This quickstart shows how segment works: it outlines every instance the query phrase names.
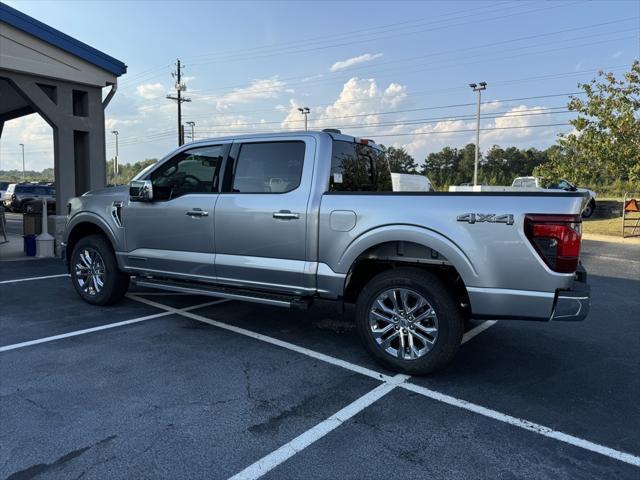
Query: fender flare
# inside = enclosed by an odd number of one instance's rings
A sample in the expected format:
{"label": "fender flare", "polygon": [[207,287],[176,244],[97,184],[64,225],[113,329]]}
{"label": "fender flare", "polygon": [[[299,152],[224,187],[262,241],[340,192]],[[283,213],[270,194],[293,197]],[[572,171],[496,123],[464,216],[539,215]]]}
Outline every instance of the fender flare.
{"label": "fender flare", "polygon": [[90,223],[96,226],[102,230],[108,238],[115,251],[118,251],[118,245],[117,238],[109,224],[106,222],[99,216],[92,212],[84,211],[85,212],[80,212],[75,215],[69,220],[65,229],[64,240],[67,244],[71,233],[79,224],[86,223]]}
{"label": "fender flare", "polygon": [[449,261],[459,274],[466,285],[473,285],[478,273],[470,259],[456,243],[442,234],[424,227],[404,224],[397,224],[378,227],[365,232],[353,240],[345,250],[336,267],[338,273],[348,273],[359,256],[370,248],[383,243],[399,241],[403,241],[415,243],[437,251]]}

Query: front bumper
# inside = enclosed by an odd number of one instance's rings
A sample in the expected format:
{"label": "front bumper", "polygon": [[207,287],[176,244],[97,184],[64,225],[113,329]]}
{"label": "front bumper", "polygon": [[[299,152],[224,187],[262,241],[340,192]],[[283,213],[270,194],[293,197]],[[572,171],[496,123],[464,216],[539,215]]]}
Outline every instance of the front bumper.
{"label": "front bumper", "polygon": [[552,314],[549,320],[558,321],[583,321],[587,316],[590,309],[590,287],[587,283],[586,278],[587,276],[584,268],[581,265],[579,269],[576,273],[576,278],[571,290],[562,290],[557,293]]}

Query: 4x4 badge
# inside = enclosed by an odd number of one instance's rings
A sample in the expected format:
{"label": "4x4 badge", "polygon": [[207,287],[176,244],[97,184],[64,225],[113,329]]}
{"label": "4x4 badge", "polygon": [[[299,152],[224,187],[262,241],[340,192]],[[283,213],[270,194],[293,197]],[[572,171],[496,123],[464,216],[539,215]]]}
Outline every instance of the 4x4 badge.
{"label": "4x4 badge", "polygon": [[481,223],[485,222],[488,223],[502,223],[508,225],[514,225],[514,219],[513,214],[497,214],[465,213],[457,216],[457,221],[462,222],[466,222],[470,224]]}

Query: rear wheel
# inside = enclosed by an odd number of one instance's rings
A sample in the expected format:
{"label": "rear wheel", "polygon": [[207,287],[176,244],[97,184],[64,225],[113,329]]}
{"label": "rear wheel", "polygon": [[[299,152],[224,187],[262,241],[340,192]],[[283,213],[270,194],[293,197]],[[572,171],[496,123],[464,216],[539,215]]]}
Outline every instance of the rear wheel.
{"label": "rear wheel", "polygon": [[377,362],[392,370],[415,375],[424,375],[438,370],[451,361],[460,345],[464,329],[464,319],[451,292],[436,275],[418,269],[402,268],[384,272],[376,276],[367,284],[358,297],[356,312],[356,321],[358,333],[366,349]]}
{"label": "rear wheel", "polygon": [[592,215],[595,209],[595,201],[591,200],[587,205],[583,211],[582,213],[582,217],[585,218],[590,218]]}
{"label": "rear wheel", "polygon": [[101,235],[90,235],[80,239],[73,249],[70,261],[70,271],[73,285],[80,296],[89,303],[97,305],[106,305],[115,303],[121,300],[129,288],[129,275],[119,270],[113,250],[106,238]]}

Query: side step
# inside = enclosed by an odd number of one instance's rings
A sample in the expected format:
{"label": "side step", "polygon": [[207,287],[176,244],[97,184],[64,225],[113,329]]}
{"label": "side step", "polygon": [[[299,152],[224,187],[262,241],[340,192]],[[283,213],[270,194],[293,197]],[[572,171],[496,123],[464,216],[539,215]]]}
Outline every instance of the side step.
{"label": "side step", "polygon": [[297,309],[308,309],[312,303],[312,299],[303,297],[261,292],[245,289],[185,281],[164,279],[137,277],[134,283],[139,286],[171,291],[201,295],[212,296],[220,298],[231,299]]}

